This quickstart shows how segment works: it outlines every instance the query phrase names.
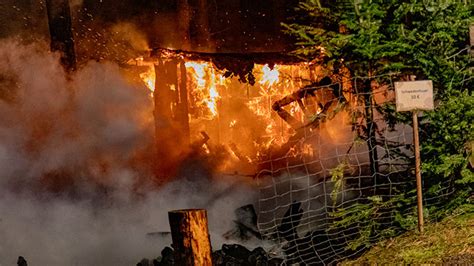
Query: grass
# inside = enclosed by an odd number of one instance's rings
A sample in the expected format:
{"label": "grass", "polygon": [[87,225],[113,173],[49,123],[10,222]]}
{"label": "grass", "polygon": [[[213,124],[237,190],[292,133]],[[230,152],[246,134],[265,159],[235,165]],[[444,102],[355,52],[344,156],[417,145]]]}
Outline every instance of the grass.
{"label": "grass", "polygon": [[470,204],[460,208],[452,215],[437,223],[430,223],[425,225],[424,233],[421,235],[416,231],[411,231],[395,238],[385,240],[379,243],[362,256],[356,260],[343,262],[342,265],[381,264],[441,264],[474,265],[474,205]]}

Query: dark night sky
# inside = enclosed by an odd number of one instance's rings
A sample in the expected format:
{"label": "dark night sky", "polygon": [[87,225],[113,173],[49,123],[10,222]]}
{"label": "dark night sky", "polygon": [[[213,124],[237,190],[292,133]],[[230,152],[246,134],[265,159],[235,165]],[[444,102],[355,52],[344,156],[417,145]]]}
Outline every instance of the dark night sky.
{"label": "dark night sky", "polygon": [[[289,16],[296,5],[296,0],[187,0],[192,12],[190,24],[191,50],[206,50],[213,46],[214,51],[225,52],[254,51],[280,51],[287,47],[288,38],[282,34],[280,24]],[[148,36],[151,46],[181,48],[183,36],[178,29],[180,19],[179,15],[180,1],[174,0],[124,0],[120,1],[112,0],[102,0],[100,4],[95,0],[84,0],[83,7],[88,9],[90,13],[108,22],[130,21],[139,26]],[[203,40],[198,40],[200,32],[199,17],[209,22],[207,28],[210,38],[210,43]]]}
{"label": "dark night sky", "polygon": [[[69,0],[71,7],[72,18],[77,52],[79,57],[101,59],[115,57],[131,58],[128,49],[133,50],[133,45],[127,44],[131,39],[126,37],[128,31],[114,31],[114,25],[126,23],[133,25],[136,30],[143,35],[150,48],[169,48],[211,52],[277,52],[289,49],[291,42],[287,36],[281,32],[281,23],[291,16],[298,0],[113,0]],[[20,35],[25,39],[40,39],[49,40],[49,35],[44,0],[2,0],[0,4],[0,37]],[[184,2],[189,8],[189,18],[187,31],[183,31],[182,7]],[[186,33],[189,39],[186,45]]]}

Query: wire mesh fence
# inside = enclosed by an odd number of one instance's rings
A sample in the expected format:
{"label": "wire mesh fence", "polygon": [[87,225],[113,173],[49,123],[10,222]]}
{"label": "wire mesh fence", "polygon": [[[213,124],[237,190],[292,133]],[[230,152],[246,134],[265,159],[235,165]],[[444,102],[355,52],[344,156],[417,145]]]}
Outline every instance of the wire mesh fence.
{"label": "wire mesh fence", "polygon": [[[414,171],[413,134],[411,124],[398,122],[394,117],[394,100],[393,74],[369,78],[353,78],[348,82],[339,81],[305,87],[275,103],[273,107],[280,117],[292,127],[294,132],[286,143],[268,151],[260,162],[258,175],[260,194],[258,210],[259,214],[258,226],[262,236],[276,244],[273,251],[284,258],[287,265],[298,264],[307,265],[336,262],[362,254],[373,243],[383,238],[395,235],[416,225],[416,184]],[[424,189],[431,188],[424,199],[425,209],[435,206],[451,195],[455,189],[451,180],[445,180],[434,186],[425,180]],[[290,104],[299,105],[300,116],[284,110]]]}

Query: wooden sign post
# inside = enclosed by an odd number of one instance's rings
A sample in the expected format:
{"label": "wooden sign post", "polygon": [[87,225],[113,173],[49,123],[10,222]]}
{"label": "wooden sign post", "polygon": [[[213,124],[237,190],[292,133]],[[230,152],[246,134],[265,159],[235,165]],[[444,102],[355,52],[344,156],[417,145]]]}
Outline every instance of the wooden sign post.
{"label": "wooden sign post", "polygon": [[413,136],[415,151],[415,169],[417,189],[417,199],[418,221],[418,228],[420,233],[423,233],[423,212],[422,191],[421,166],[420,149],[419,145],[418,114],[419,110],[434,110],[433,92],[432,81],[430,80],[423,80],[421,81],[417,81],[395,82],[396,106],[397,112],[406,111],[412,111],[413,123]]}

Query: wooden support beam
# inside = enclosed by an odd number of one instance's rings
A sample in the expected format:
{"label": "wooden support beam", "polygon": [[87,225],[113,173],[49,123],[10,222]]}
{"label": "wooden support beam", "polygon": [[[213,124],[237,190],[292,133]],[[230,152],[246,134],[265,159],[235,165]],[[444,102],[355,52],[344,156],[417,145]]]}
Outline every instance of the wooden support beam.
{"label": "wooden support beam", "polygon": [[172,236],[175,260],[176,265],[189,266],[211,266],[212,262],[211,253],[212,251],[208,229],[207,212],[203,209],[189,209],[185,210],[176,210],[168,213]]}
{"label": "wooden support beam", "polygon": [[469,28],[470,42],[470,51],[471,57],[474,57],[474,23],[471,23]]}
{"label": "wooden support beam", "polygon": [[46,4],[48,17],[48,21],[51,39],[50,47],[52,52],[59,52],[61,55],[61,63],[66,70],[67,71],[73,71],[76,67],[76,57],[74,47],[74,41],[72,31],[72,24],[69,4],[68,0],[46,0]]}
{"label": "wooden support beam", "polygon": [[177,113],[177,121],[181,127],[180,131],[182,132],[183,138],[183,143],[188,144],[190,143],[190,137],[189,114],[188,101],[187,78],[187,72],[184,60],[180,60],[179,67],[179,76],[178,97],[177,95],[178,100],[177,102],[178,108]]}
{"label": "wooden support beam", "polygon": [[172,109],[176,104],[176,90],[178,82],[177,69],[177,64],[176,60],[159,60],[155,66],[156,82],[155,80],[154,103],[155,133],[157,158],[156,165],[156,171],[157,177],[160,182],[166,182],[174,173],[177,159],[181,151],[180,140],[179,142],[180,132],[176,128]]}
{"label": "wooden support beam", "polygon": [[156,79],[155,83],[154,100],[155,133],[157,152],[156,173],[160,180],[164,182],[175,174],[176,168],[176,164],[183,155],[183,153],[190,144],[190,133],[188,109],[188,97],[185,65],[183,60],[174,58],[172,59],[159,59],[155,65],[155,73]]}
{"label": "wooden support beam", "polygon": [[418,110],[412,111],[413,125],[413,131],[415,151],[415,172],[416,176],[417,196],[417,203],[418,225],[419,233],[423,233],[424,229],[423,204],[422,189],[421,166],[421,162],[420,149],[419,140],[418,117]]}

